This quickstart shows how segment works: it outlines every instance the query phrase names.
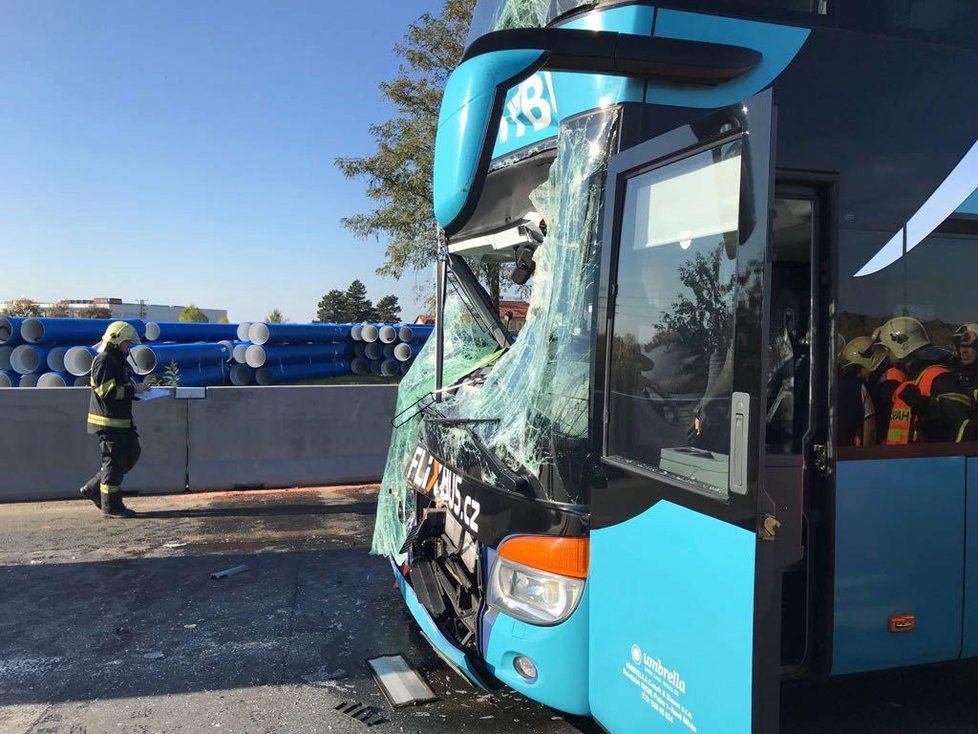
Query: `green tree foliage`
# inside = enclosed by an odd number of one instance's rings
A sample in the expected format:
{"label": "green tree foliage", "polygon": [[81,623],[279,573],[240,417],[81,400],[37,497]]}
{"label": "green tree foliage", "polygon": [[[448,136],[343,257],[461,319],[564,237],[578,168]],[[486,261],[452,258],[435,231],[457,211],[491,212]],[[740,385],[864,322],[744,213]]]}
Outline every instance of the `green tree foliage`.
{"label": "green tree foliage", "polygon": [[360,238],[379,237],[387,241],[386,260],[378,270],[379,274],[400,278],[405,271],[430,267],[437,252],[436,225],[432,208],[432,176],[434,143],[442,92],[449,75],[461,59],[475,0],[446,0],[439,18],[426,13],[410,26],[404,41],[395,47],[395,52],[402,60],[394,80],[380,84],[381,93],[396,109],[395,118],[369,128],[377,147],[372,155],[361,157],[343,157],[336,159],[336,165],[347,178],[364,179],[367,184],[367,196],[377,205],[374,210],[342,219],[344,225]]}
{"label": "green tree foliage", "polygon": [[275,308],[269,313],[265,319],[266,323],[284,323],[288,321],[287,317],[285,317],[279,309]]}
{"label": "green tree foliage", "polygon": [[366,297],[367,292],[365,286],[359,279],[355,279],[350,285],[344,295],[347,319],[343,320],[349,322],[366,321],[378,321],[378,313],[371,300]]}
{"label": "green tree foliage", "polygon": [[71,310],[67,302],[62,300],[55,303],[44,309],[44,314],[46,317],[59,318],[64,318],[72,316]]}
{"label": "green tree foliage", "polygon": [[325,323],[348,323],[352,321],[348,316],[345,293],[334,288],[323,296],[318,305],[316,322]]}
{"label": "green tree foliage", "polygon": [[78,318],[101,319],[105,319],[112,318],[111,310],[107,307],[93,304],[82,308],[77,311]]}
{"label": "green tree foliage", "polygon": [[378,321],[392,323],[400,320],[401,307],[398,302],[398,298],[393,295],[388,295],[381,298],[378,302],[376,308],[378,317]]}
{"label": "green tree foliage", "polygon": [[226,316],[222,316],[218,318],[216,323],[224,324],[228,324],[229,322],[228,318]]}
{"label": "green tree foliage", "polygon": [[7,304],[0,312],[4,315],[18,317],[39,317],[43,315],[41,307],[33,300],[26,298],[21,298]]}
{"label": "green tree foliage", "polygon": [[207,323],[209,320],[205,314],[194,304],[190,304],[182,310],[178,317],[178,321],[182,322]]}

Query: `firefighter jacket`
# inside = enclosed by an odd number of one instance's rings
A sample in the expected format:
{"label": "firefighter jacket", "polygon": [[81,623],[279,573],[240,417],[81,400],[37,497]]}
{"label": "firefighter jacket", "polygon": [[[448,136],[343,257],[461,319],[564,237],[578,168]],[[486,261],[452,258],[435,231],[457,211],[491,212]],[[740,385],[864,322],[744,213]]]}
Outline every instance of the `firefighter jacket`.
{"label": "firefighter jacket", "polygon": [[107,429],[128,429],[133,427],[132,412],[132,403],[134,395],[134,388],[126,358],[118,348],[110,345],[93,360],[90,379],[91,393],[88,417],[88,432],[92,433]]}
{"label": "firefighter jacket", "polygon": [[[970,437],[969,425],[974,406],[970,395],[960,391],[957,378],[947,367],[936,365],[924,367],[913,382],[903,382],[893,394],[888,430],[884,442],[891,445],[925,441],[946,441],[959,442]],[[904,399],[904,389],[911,385],[916,386],[919,397],[911,404]]]}

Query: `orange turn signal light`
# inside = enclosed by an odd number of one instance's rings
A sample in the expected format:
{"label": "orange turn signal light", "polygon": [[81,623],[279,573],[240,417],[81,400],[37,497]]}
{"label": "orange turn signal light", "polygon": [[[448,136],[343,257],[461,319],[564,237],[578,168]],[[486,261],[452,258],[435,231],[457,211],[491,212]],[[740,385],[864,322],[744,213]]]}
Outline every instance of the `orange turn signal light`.
{"label": "orange turn signal light", "polygon": [[888,618],[888,630],[892,633],[903,633],[912,632],[915,627],[915,614],[903,614],[901,615],[893,615]]}
{"label": "orange turn signal light", "polygon": [[575,537],[518,536],[506,540],[498,550],[499,555],[509,560],[532,568],[557,574],[582,579],[587,577],[589,561],[589,542],[587,538]]}

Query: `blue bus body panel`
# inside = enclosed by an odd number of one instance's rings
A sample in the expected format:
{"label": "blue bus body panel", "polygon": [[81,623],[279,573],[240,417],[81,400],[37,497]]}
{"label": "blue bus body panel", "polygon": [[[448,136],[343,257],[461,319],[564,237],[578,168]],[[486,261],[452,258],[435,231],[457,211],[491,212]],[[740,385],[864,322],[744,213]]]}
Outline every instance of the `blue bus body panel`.
{"label": "blue bus body panel", "polygon": [[512,78],[538,61],[543,56],[540,50],[503,50],[475,57],[464,62],[454,71],[448,81],[442,99],[436,136],[433,181],[433,205],[437,220],[443,226],[450,224],[462,211],[477,175],[478,166],[496,94],[496,86]]}
{"label": "blue bus body panel", "polygon": [[753,629],[756,534],[663,500],[641,514],[620,524],[591,532],[591,575],[590,698],[592,713],[606,730],[621,734],[695,732],[702,734],[750,734],[752,715]]}
{"label": "blue bus body panel", "polygon": [[[957,659],[961,649],[964,559],[965,457],[929,458],[838,462],[837,467],[833,659],[832,674],[841,674]],[[892,633],[887,630],[890,615],[915,614],[916,630],[908,633]]]}
{"label": "blue bus body panel", "polygon": [[470,666],[463,652],[453,645],[439,630],[427,612],[418,600],[412,588],[396,566],[392,564],[393,570],[400,592],[406,603],[410,612],[431,644],[441,656],[475,685],[481,688],[486,687]]}
{"label": "blue bus body panel", "polygon": [[[644,95],[644,81],[613,75],[559,72],[537,72],[525,81],[508,91],[499,130],[492,155],[495,160],[521,148],[556,137],[560,120],[593,109],[624,102],[641,102]],[[652,31],[653,8],[635,5],[591,13],[564,24],[561,28],[609,31],[649,36]]]}
{"label": "blue bus body panel", "polygon": [[967,462],[966,483],[966,521],[964,603],[963,635],[961,657],[978,657],[978,458],[968,458]]}
{"label": "blue bus body panel", "polygon": [[655,36],[660,37],[737,45],[756,50],[763,54],[763,60],[756,68],[738,78],[713,87],[685,88],[654,82],[648,83],[645,102],[649,103],[696,108],[716,108],[732,105],[757,93],[773,82],[789,64],[804,44],[810,34],[811,29],[672,10],[657,10],[655,24]]}
{"label": "blue bus body panel", "polygon": [[[492,624],[486,652],[486,662],[500,681],[529,697],[561,711],[581,715],[589,715],[588,683],[589,585],[587,585],[578,607],[566,621],[558,625],[547,627],[525,623],[500,612],[490,612],[495,618]],[[535,682],[528,682],[517,673],[513,665],[514,658],[520,655],[528,656],[537,667],[538,676]]]}

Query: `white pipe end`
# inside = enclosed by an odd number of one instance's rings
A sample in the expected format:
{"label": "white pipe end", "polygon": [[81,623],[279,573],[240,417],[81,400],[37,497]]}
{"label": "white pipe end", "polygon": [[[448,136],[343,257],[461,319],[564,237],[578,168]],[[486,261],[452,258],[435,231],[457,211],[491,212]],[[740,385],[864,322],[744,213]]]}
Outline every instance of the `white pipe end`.
{"label": "white pipe end", "polygon": [[255,378],[258,385],[267,386],[273,384],[272,373],[270,368],[266,367],[262,367],[256,371]]}
{"label": "white pipe end", "polygon": [[159,324],[155,322],[147,322],[145,325],[145,337],[147,341],[155,341],[159,339],[161,330]]}
{"label": "white pipe end", "polygon": [[21,377],[19,387],[36,387],[39,377],[37,374],[22,374]]}
{"label": "white pipe end", "polygon": [[250,325],[248,340],[257,345],[262,345],[266,343],[270,337],[269,328],[265,323],[257,322]]}
{"label": "white pipe end", "polygon": [[146,375],[151,373],[157,368],[157,356],[150,347],[141,345],[131,349],[130,354],[131,360],[135,365],[135,370],[138,375]]}
{"label": "white pipe end", "polygon": [[89,378],[86,374],[81,376],[76,376],[73,383],[74,387],[89,387]]}
{"label": "white pipe end", "polygon": [[68,348],[66,347],[53,347],[47,356],[46,361],[48,369],[55,372],[64,372],[66,367],[65,358]]}
{"label": "white pipe end", "polygon": [[230,372],[230,380],[232,385],[239,386],[244,386],[252,383],[254,376],[252,368],[245,364],[241,363],[232,366]]}
{"label": "white pipe end", "polygon": [[369,362],[363,358],[358,357],[351,360],[351,372],[355,375],[366,375],[370,372]]}
{"label": "white pipe end", "polygon": [[360,334],[363,341],[370,343],[378,341],[379,336],[379,331],[377,326],[372,324],[363,324]]}
{"label": "white pipe end", "polygon": [[73,347],[67,350],[64,359],[65,370],[78,377],[83,377],[90,372],[93,360],[93,356],[87,347]]}
{"label": "white pipe end", "polygon": [[412,358],[413,354],[413,350],[410,344],[406,343],[400,343],[395,346],[394,351],[394,357],[397,361],[406,362]]}
{"label": "white pipe end", "polygon": [[380,341],[385,344],[390,344],[397,340],[398,336],[398,329],[390,325],[384,325],[379,329],[378,336]]}
{"label": "white pipe end", "polygon": [[375,341],[366,344],[365,348],[364,355],[368,360],[375,360],[383,358],[383,345]]}
{"label": "white pipe end", "polygon": [[257,344],[253,344],[247,347],[245,355],[245,363],[249,366],[255,369],[261,368],[265,365],[267,357],[264,347]]}
{"label": "white pipe end", "polygon": [[10,356],[11,366],[13,370],[21,374],[30,374],[38,370],[41,364],[40,352],[32,345],[24,344],[14,348]]}
{"label": "white pipe end", "polygon": [[47,372],[39,376],[35,387],[48,388],[67,387],[68,385],[64,377],[61,375],[54,372]]}
{"label": "white pipe end", "polygon": [[354,324],[351,328],[350,338],[354,341],[358,342],[362,340],[362,332],[363,324]]}
{"label": "white pipe end", "polygon": [[239,341],[249,341],[249,334],[251,323],[249,322],[245,322],[239,324],[237,328],[237,337]]}
{"label": "white pipe end", "polygon": [[391,377],[399,375],[399,363],[392,359],[384,359],[381,365],[381,375],[387,377]]}
{"label": "white pipe end", "polygon": [[44,338],[45,329],[42,322],[35,318],[27,318],[21,325],[21,337],[27,342],[33,344],[40,343]]}
{"label": "white pipe end", "polygon": [[380,359],[375,359],[370,361],[370,372],[378,375],[382,374],[382,365],[384,360]]}
{"label": "white pipe end", "polygon": [[246,364],[246,354],[248,347],[252,345],[249,343],[240,343],[233,346],[232,357],[235,362],[239,364]]}

